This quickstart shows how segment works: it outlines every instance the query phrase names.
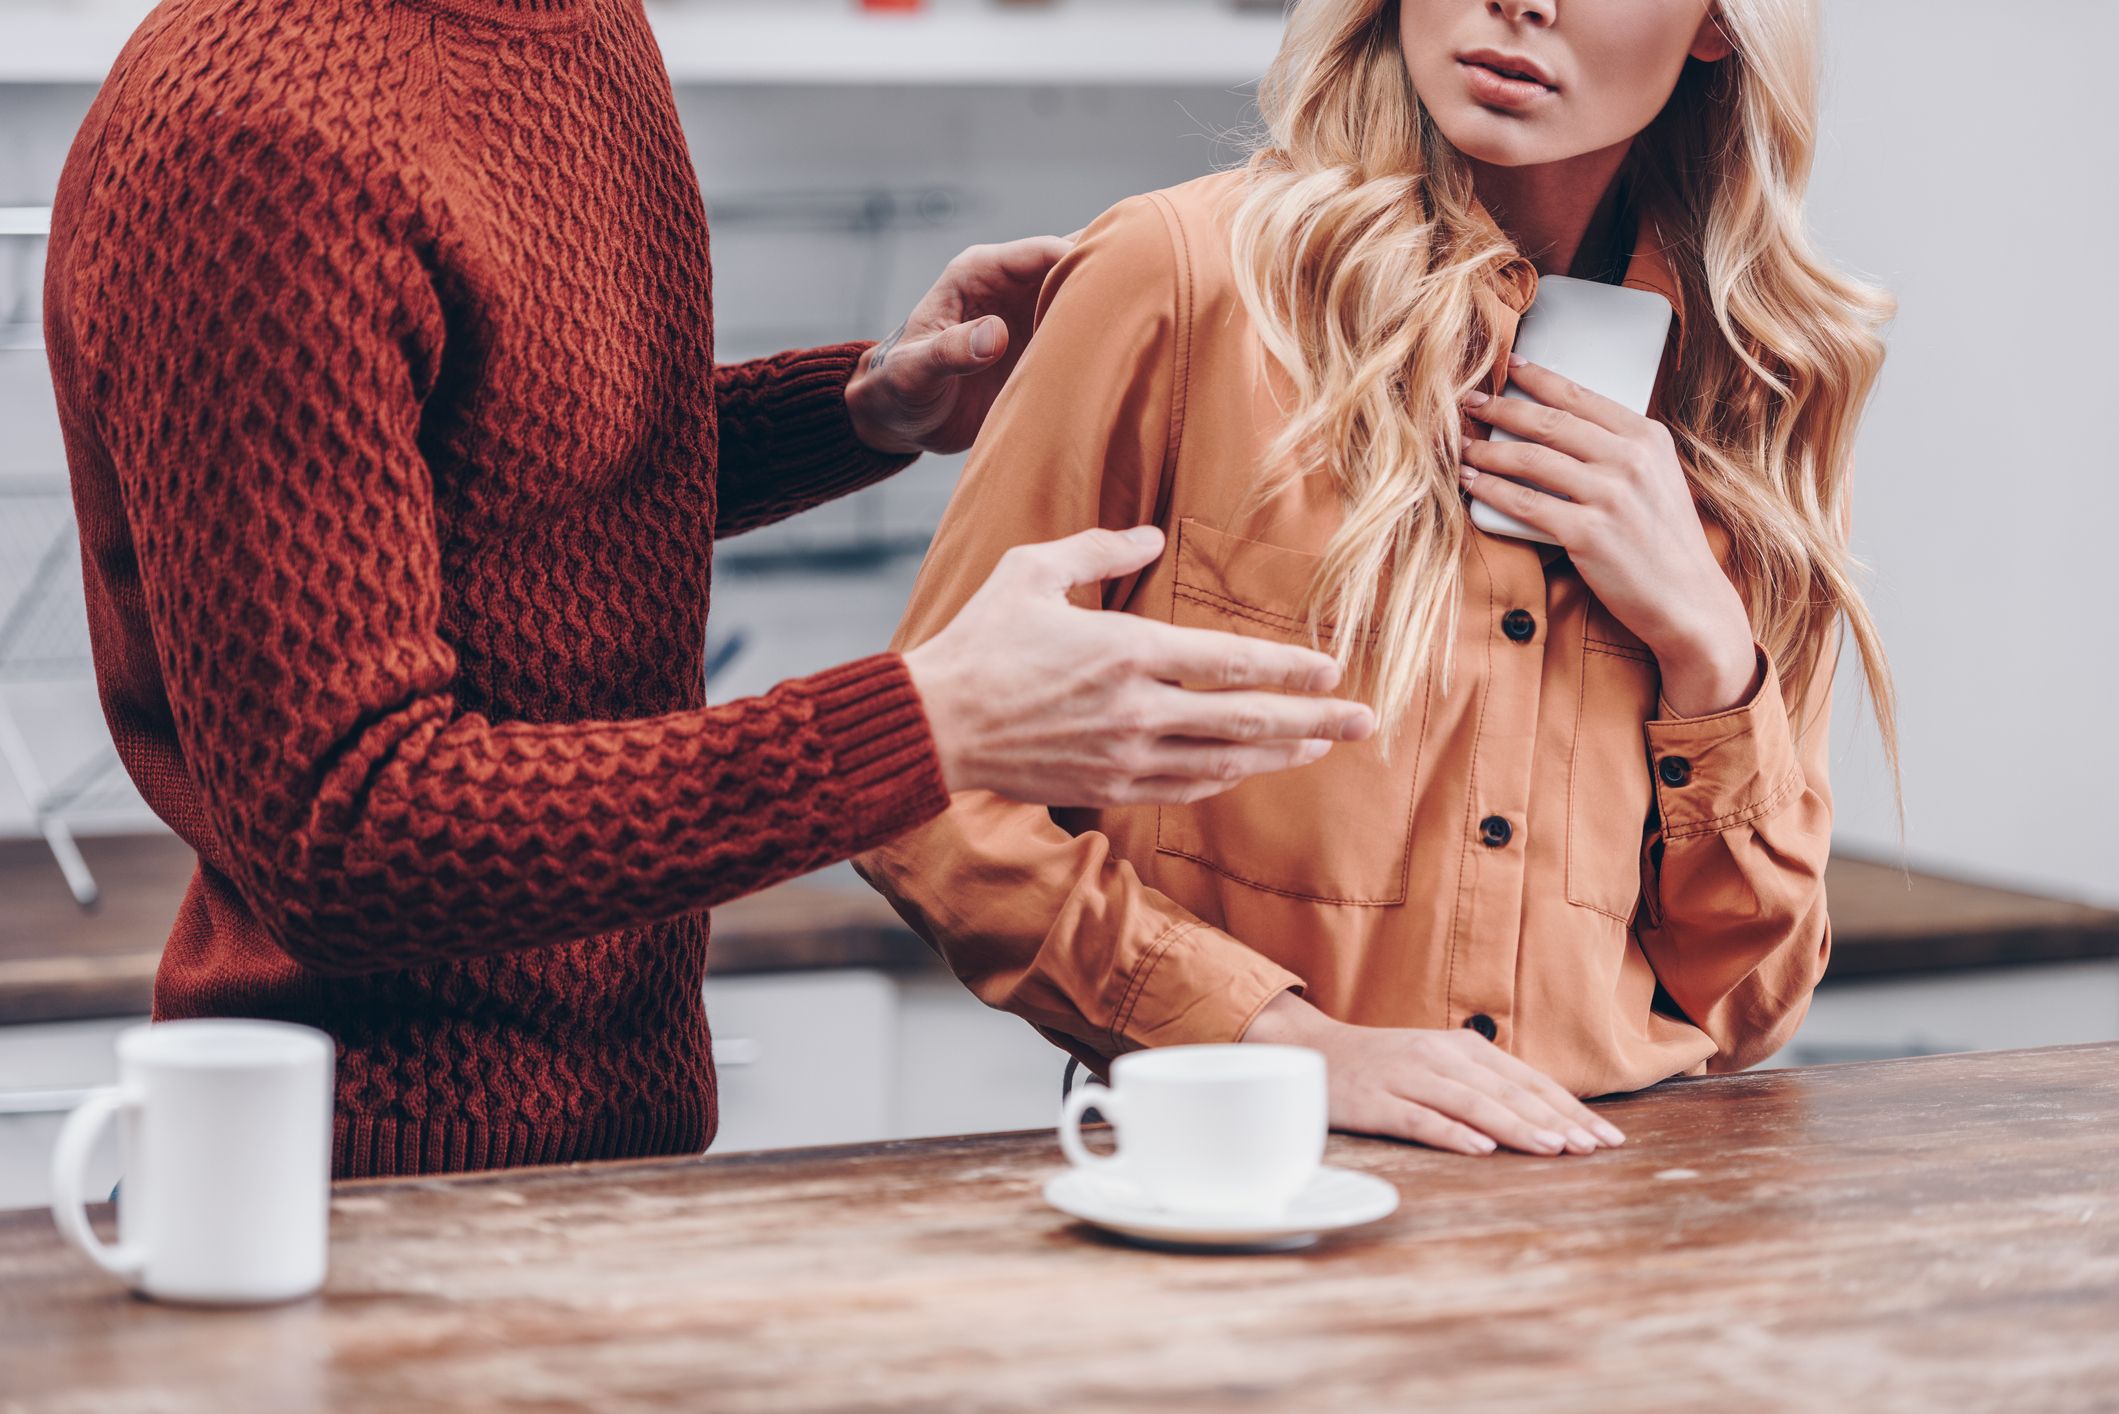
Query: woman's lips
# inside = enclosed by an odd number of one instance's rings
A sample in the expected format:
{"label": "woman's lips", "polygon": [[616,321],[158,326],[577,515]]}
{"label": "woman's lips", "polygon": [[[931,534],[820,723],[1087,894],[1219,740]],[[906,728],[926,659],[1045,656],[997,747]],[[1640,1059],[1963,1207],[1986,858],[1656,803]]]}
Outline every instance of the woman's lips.
{"label": "woman's lips", "polygon": [[1459,60],[1458,65],[1465,73],[1471,94],[1477,101],[1500,107],[1519,109],[1527,107],[1539,99],[1553,94],[1555,90],[1533,80],[1508,77],[1485,65]]}

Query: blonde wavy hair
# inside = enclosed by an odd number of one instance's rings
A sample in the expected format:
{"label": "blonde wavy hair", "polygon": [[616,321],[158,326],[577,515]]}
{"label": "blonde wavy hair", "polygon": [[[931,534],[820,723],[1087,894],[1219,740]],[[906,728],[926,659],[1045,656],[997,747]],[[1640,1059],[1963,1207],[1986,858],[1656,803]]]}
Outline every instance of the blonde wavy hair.
{"label": "blonde wavy hair", "polygon": [[[1459,492],[1455,443],[1459,401],[1495,363],[1499,345],[1473,294],[1521,253],[1473,219],[1472,170],[1418,101],[1400,44],[1397,0],[1300,0],[1258,98],[1264,123],[1233,229],[1238,285],[1269,353],[1288,373],[1296,397],[1271,453],[1263,490],[1317,474],[1339,489],[1347,516],[1323,556],[1309,611],[1311,625],[1334,624],[1336,655],[1388,724],[1441,644],[1447,684],[1468,515]],[[1816,137],[1819,40],[1815,0],[1718,0],[1718,18],[1736,52],[1717,64],[1688,59],[1670,101],[1633,144],[1622,172],[1636,215],[1664,239],[1687,305],[1674,379],[1662,400],[1697,500],[1729,531],[1742,594],[1799,724],[1812,671],[1828,648],[1837,656],[1842,617],[1855,636],[1894,778],[1898,770],[1895,699],[1879,635],[1857,588],[1847,538],[1853,440],[1885,355],[1880,331],[1896,311],[1890,295],[1831,268],[1805,239],[1802,210]]]}

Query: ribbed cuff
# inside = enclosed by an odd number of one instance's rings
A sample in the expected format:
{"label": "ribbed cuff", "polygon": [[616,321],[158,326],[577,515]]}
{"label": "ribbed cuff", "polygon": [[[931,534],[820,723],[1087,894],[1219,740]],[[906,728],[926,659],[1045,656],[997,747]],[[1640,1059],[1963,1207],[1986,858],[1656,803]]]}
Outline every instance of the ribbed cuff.
{"label": "ribbed cuff", "polygon": [[1644,724],[1665,842],[1740,826],[1778,807],[1803,780],[1772,656],[1762,644],[1755,644],[1762,684],[1748,703],[1704,717],[1655,719]]}
{"label": "ribbed cuff", "polygon": [[846,388],[870,342],[856,342],[784,354],[764,362],[771,368],[740,401],[723,409],[722,473],[725,485],[743,487],[747,493],[741,506],[724,505],[724,515],[747,523],[769,523],[888,478],[917,460],[917,454],[885,454],[861,443],[846,404]]}
{"label": "ribbed cuff", "polygon": [[833,778],[842,804],[847,856],[874,847],[943,813],[950,801],[931,729],[903,657],[888,652],[816,674],[796,684],[817,712],[809,727],[823,737],[832,760]]}

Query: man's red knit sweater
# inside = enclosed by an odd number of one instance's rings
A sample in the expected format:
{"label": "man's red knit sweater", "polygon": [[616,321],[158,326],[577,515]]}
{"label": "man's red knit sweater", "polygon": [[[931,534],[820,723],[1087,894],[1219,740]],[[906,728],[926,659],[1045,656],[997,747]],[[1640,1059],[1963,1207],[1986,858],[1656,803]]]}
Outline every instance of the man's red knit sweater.
{"label": "man's red knit sweater", "polygon": [[874,481],[903,465],[858,445],[842,397],[859,344],[717,368],[713,354],[706,217],[665,72],[637,0],[166,0],[131,43],[96,101],[63,175],[47,265],[47,335],[77,500],[103,705],[124,761],[148,800],[201,857],[156,982],[156,1016],[240,1015],[311,1022],[339,1039],[337,1173],[363,1176],[703,1150],[716,1122],[702,990],[709,905],[864,850],[942,810],[947,797],[922,711],[901,659],[883,655],[720,707],[705,707],[702,657],[712,543]]}

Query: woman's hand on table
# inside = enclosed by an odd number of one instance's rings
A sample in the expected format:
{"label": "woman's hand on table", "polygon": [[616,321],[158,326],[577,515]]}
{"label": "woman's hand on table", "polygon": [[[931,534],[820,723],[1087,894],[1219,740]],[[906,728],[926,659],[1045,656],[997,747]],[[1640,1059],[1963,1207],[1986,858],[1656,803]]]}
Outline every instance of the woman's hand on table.
{"label": "woman's hand on table", "polygon": [[1374,713],[1364,704],[1317,696],[1338,686],[1341,671],[1331,657],[1296,645],[1168,624],[1127,614],[1076,607],[1068,591],[1139,571],[1159,556],[1165,542],[1161,530],[1148,525],[1123,532],[1093,529],[1059,541],[1013,548],[944,630],[903,655],[928,719],[949,790],[984,789],[1029,804],[1094,807],[1193,802],[1224,792],[1252,775],[1309,764],[1338,742],[1364,739],[1375,730]]}
{"label": "woman's hand on table", "polygon": [[1242,1038],[1247,1042],[1303,1045],[1324,1053],[1328,1065],[1330,1121],[1334,1129],[1422,1143],[1440,1149],[1481,1156],[1502,1146],[1532,1154],[1586,1153],[1624,1143],[1625,1135],[1552,1080],[1471,1030],[1375,1029],[1332,1019],[1293,992],[1283,992],[1265,1007]]}
{"label": "woman's hand on table", "polygon": [[1539,365],[1510,358],[1510,381],[1536,401],[1474,393],[1463,404],[1467,415],[1524,439],[1518,443],[1468,437],[1461,448],[1463,486],[1470,495],[1558,540],[1596,597],[1649,647],[1659,662],[1665,699],[1683,717],[1710,715],[1750,701],[1760,683],[1757,656],[1748,610],[1713,554],[1669,427]]}

